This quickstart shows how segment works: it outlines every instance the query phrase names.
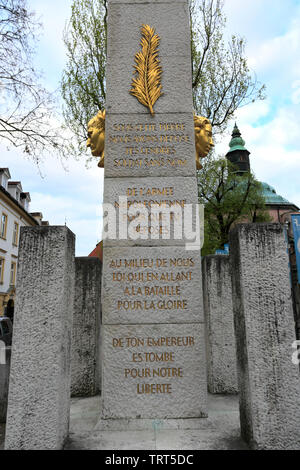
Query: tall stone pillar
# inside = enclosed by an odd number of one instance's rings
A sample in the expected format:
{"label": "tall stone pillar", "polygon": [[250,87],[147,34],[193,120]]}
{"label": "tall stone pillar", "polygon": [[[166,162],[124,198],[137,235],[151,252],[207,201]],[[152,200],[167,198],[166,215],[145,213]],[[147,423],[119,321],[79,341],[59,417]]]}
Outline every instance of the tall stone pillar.
{"label": "tall stone pillar", "polygon": [[236,394],[238,391],[236,361],[236,350],[233,313],[231,273],[230,264],[228,255],[213,255],[204,257],[202,262],[203,274],[203,283],[204,311],[206,322],[207,359],[208,371],[208,389],[210,393],[217,394]]}
{"label": "tall stone pillar", "polygon": [[232,262],[233,284],[233,299],[237,344],[238,372],[240,396],[240,413],[242,437],[255,449],[300,449],[300,390],[299,367],[292,362],[292,345],[295,340],[295,326],[292,306],[290,276],[288,262],[287,245],[281,224],[243,224],[237,226],[230,234],[230,255]]}
{"label": "tall stone pillar", "polygon": [[[143,212],[140,232],[146,237],[133,239],[117,230],[116,239],[111,232],[104,242],[102,304],[103,362],[102,389],[103,401],[102,418],[173,418],[206,416],[206,373],[202,295],[200,249],[191,252],[186,249],[187,238],[170,237],[170,231],[159,226],[155,236],[153,227],[148,226],[149,219]],[[136,201],[149,212],[153,204],[156,208],[179,209],[182,213],[188,204],[197,204],[197,192],[192,94],[189,12],[187,0],[142,1],[136,0],[108,0],[108,43],[104,203],[121,208],[116,217],[127,224],[133,217],[125,211],[132,209]],[[161,80],[163,95],[154,103],[154,116],[131,92],[136,53],[141,51],[141,25],[149,25],[159,37],[158,54],[162,71]],[[120,202],[120,195],[128,200]]]}
{"label": "tall stone pillar", "polygon": [[75,235],[66,227],[55,226],[51,227],[21,227],[15,313],[8,404],[5,448],[14,450],[61,449],[68,434],[70,403],[70,359],[74,294],[74,280],[75,274],[74,263]]}
{"label": "tall stone pillar", "polygon": [[71,396],[93,396],[100,392],[100,357],[99,353],[100,345],[100,325],[101,303],[101,262],[98,258],[90,257],[77,257],[75,260],[75,284],[74,311],[72,343],[71,378]]}

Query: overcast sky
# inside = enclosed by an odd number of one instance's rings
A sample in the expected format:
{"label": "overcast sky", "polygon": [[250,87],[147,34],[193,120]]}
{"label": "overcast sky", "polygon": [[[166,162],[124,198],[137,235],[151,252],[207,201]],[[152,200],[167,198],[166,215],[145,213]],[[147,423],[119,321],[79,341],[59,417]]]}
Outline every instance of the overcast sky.
{"label": "overcast sky", "polygon": [[[237,122],[250,154],[252,169],[259,180],[267,182],[280,194],[300,207],[300,187],[299,183],[300,163],[300,0],[225,0],[228,33],[243,35],[247,41],[247,56],[251,67],[256,73],[259,81],[267,85],[267,99],[240,109],[237,113]],[[0,167],[9,167],[13,180],[21,180],[24,191],[29,191],[32,199],[31,211],[41,211],[51,225],[67,225],[76,235],[76,256],[87,256],[101,238],[101,205],[103,189],[103,170],[99,170],[95,161],[87,170],[84,162],[69,160],[67,173],[58,161],[50,156],[41,167],[42,179],[35,165],[13,149],[9,151],[2,145],[0,149]],[[62,38],[63,27],[70,15],[71,0],[28,0],[29,7],[36,12],[43,22],[44,28],[38,48],[36,61],[44,73],[44,81],[48,88],[53,90],[58,87],[65,60],[65,53]],[[219,153],[227,153],[231,130],[217,149]]]}

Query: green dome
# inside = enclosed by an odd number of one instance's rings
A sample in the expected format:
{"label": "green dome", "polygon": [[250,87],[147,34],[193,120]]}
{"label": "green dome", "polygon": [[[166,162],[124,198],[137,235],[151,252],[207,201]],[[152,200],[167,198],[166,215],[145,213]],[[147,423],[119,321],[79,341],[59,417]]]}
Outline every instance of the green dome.
{"label": "green dome", "polygon": [[228,153],[233,152],[237,150],[248,151],[245,147],[245,142],[241,136],[241,134],[235,122],[235,126],[233,130],[232,137],[232,138],[229,144],[230,148],[230,149],[228,152]]}
{"label": "green dome", "polygon": [[277,194],[274,188],[267,183],[263,182],[261,184],[263,188],[263,194],[265,201],[266,204],[273,205],[271,204],[278,205],[291,205],[291,204],[288,200]]}

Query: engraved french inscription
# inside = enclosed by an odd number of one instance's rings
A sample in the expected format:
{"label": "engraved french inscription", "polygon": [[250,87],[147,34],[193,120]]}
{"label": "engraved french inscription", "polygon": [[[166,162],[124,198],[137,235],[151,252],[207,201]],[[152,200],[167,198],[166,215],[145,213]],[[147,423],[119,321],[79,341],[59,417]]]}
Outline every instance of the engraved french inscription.
{"label": "engraved french inscription", "polygon": [[105,406],[102,417],[113,418],[115,414],[119,417],[138,416],[147,418],[156,416],[167,417],[199,417],[205,415],[205,397],[200,397],[202,388],[206,381],[205,372],[198,359],[204,352],[205,345],[203,331],[205,325],[201,324],[180,325],[172,324],[130,326],[130,325],[104,326],[105,337],[104,348],[104,371],[106,378],[103,391]]}
{"label": "engraved french inscription", "polygon": [[203,315],[201,299],[201,270],[200,253],[195,251],[190,252],[180,247],[155,248],[151,247],[144,248],[140,247],[128,248],[106,248],[104,254],[104,270],[102,298],[103,308],[103,322],[119,324],[142,323],[163,323],[167,322],[188,323],[203,321]]}
{"label": "engraved french inscription", "polygon": [[[184,245],[190,241],[194,241],[196,236],[197,198],[197,182],[195,177],[157,178],[106,178],[104,186],[104,201],[109,201],[116,214],[116,231],[110,231],[104,223],[104,246],[125,245],[154,245]],[[187,210],[192,210],[191,217],[185,219],[185,214]],[[143,211],[135,209],[136,205],[140,205]]]}
{"label": "engraved french inscription", "polygon": [[179,175],[184,176],[195,175],[195,152],[193,115],[184,115],[165,115],[152,118],[145,116],[129,116],[124,119],[124,115],[117,116],[113,115],[107,117],[106,132],[106,149],[109,145],[109,154],[105,164],[106,176],[112,177],[119,176],[166,176]]}

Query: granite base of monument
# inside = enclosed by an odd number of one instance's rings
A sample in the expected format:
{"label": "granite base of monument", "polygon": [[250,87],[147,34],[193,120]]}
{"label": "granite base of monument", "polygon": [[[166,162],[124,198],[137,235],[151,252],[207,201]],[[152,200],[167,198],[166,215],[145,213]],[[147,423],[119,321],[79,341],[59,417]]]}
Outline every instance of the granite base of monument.
{"label": "granite base of monument", "polygon": [[207,394],[206,371],[199,358],[205,357],[204,324],[176,324],[158,325],[150,324],[148,325],[103,325],[103,384],[102,393],[103,399],[102,418],[106,419],[127,418],[193,418],[207,416]]}

